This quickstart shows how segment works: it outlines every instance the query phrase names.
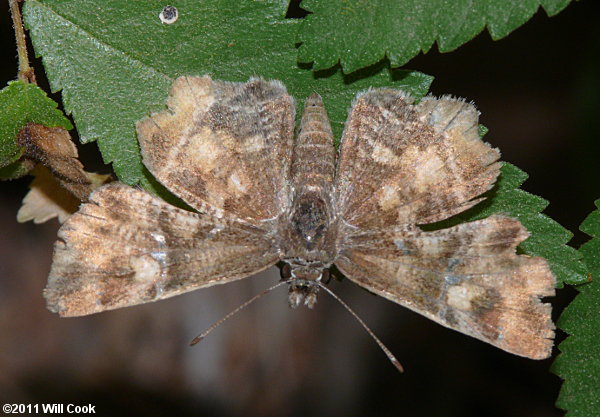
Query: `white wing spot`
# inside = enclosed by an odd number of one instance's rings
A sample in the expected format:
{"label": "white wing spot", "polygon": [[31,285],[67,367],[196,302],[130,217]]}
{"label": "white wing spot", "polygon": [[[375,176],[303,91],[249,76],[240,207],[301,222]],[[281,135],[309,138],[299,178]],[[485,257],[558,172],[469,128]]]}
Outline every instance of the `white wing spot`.
{"label": "white wing spot", "polygon": [[221,224],[217,224],[209,231],[209,235],[213,236],[218,234],[220,231],[224,230],[225,226]]}
{"label": "white wing spot", "polygon": [[376,161],[385,165],[395,165],[399,163],[399,159],[394,153],[391,149],[383,145],[376,143],[373,144],[372,158]]}
{"label": "white wing spot", "polygon": [[411,252],[408,248],[403,240],[399,239],[394,239],[394,243],[398,249],[402,251],[404,255],[409,255]]}
{"label": "white wing spot", "polygon": [[161,267],[159,262],[151,256],[151,257],[144,255],[145,256],[133,257],[130,262],[131,266],[135,274],[134,279],[139,282],[152,282],[156,280],[160,276],[161,272]]}
{"label": "white wing spot", "polygon": [[243,184],[242,183],[236,171],[230,177],[230,183],[233,187],[234,188],[242,193],[244,193],[247,191],[247,187]]}
{"label": "white wing spot", "polygon": [[394,187],[388,185],[384,185],[379,195],[379,204],[383,211],[389,210],[395,207],[400,201],[399,195],[397,191]]}
{"label": "white wing spot", "polygon": [[481,295],[482,295],[482,289],[467,283],[463,283],[463,284],[451,286],[447,292],[446,298],[448,305],[454,308],[465,311],[469,311],[473,308],[472,304],[472,300]]}
{"label": "white wing spot", "polygon": [[158,242],[161,247],[165,244],[165,236],[161,234],[157,233],[151,233],[151,236]]}

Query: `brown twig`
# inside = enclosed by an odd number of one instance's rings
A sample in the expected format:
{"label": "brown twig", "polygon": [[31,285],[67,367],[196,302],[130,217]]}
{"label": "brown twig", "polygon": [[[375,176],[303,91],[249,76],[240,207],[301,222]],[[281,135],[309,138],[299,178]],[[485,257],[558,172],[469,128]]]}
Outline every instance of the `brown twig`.
{"label": "brown twig", "polygon": [[33,69],[29,64],[26,38],[24,30],[20,7],[20,0],[9,0],[9,2],[15,33],[19,63],[19,68],[18,79],[24,82],[36,84],[36,77]]}

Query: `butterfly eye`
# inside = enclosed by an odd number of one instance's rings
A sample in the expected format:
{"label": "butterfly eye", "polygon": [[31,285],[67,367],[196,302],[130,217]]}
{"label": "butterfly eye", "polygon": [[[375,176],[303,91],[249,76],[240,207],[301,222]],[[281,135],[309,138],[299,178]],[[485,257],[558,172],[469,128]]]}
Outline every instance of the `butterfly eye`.
{"label": "butterfly eye", "polygon": [[281,279],[284,280],[286,280],[292,277],[291,268],[291,267],[288,263],[284,263],[280,270]]}
{"label": "butterfly eye", "polygon": [[320,281],[325,284],[328,284],[331,278],[331,275],[329,270],[328,269],[324,269],[322,272],[321,276]]}

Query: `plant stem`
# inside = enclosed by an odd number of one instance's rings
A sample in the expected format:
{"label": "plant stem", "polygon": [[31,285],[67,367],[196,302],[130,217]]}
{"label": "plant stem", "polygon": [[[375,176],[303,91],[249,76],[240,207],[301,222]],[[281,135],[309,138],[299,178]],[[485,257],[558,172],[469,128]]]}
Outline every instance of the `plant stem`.
{"label": "plant stem", "polygon": [[9,2],[15,33],[19,63],[18,79],[26,83],[32,83],[36,84],[36,80],[34,70],[29,64],[26,39],[19,5],[20,1],[18,0],[9,0]]}

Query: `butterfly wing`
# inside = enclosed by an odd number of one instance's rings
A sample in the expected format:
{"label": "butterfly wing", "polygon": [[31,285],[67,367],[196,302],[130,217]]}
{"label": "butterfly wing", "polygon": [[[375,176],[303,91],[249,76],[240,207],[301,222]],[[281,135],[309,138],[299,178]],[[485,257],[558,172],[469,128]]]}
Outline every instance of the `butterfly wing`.
{"label": "butterfly wing", "polygon": [[93,192],[89,201],[60,228],[47,287],[44,293],[49,309],[63,316],[79,316],[163,299],[189,291],[243,278],[268,268],[278,260],[277,250],[273,247],[268,230],[236,221],[221,219],[205,214],[192,213],[172,206],[146,192],[114,182]]}
{"label": "butterfly wing", "polygon": [[385,231],[356,233],[345,240],[336,265],[349,279],[377,294],[413,310],[445,326],[487,342],[511,353],[536,359],[543,359],[551,354],[554,325],[550,316],[551,306],[540,302],[540,297],[554,295],[554,279],[545,259],[515,254],[516,246],[529,235],[518,220],[502,216],[493,216],[486,219],[432,232],[424,232],[415,227]]}
{"label": "butterfly wing", "polygon": [[337,198],[340,215],[346,223],[359,228],[373,229],[398,224],[424,224],[439,221],[467,209],[480,201],[476,197],[491,188],[499,172],[499,152],[482,141],[478,134],[478,113],[474,106],[459,99],[426,97],[417,105],[413,105],[413,99],[398,90],[377,89],[362,93],[355,99],[342,137],[336,180]]}
{"label": "butterfly wing", "polygon": [[252,224],[274,218],[284,210],[288,203],[288,190],[295,118],[294,101],[280,82],[252,79],[244,84],[214,81],[206,77],[180,77],[174,82],[167,103],[168,109],[137,122],[137,130],[144,164],[163,185],[198,211],[237,219]]}
{"label": "butterfly wing", "polygon": [[337,266],[351,280],[372,291],[422,314],[441,324],[485,341],[515,354],[540,359],[550,355],[554,328],[550,316],[550,305],[540,303],[540,297],[553,294],[554,278],[545,260],[516,254],[516,246],[529,235],[518,220],[499,216],[432,232],[424,232],[416,226],[446,219],[471,207],[481,200],[480,195],[491,188],[499,172],[499,152],[482,141],[478,134],[478,113],[474,106],[458,99],[427,97],[417,104],[403,92],[391,90],[372,90],[356,97],[342,139],[336,185],[341,228]]}

